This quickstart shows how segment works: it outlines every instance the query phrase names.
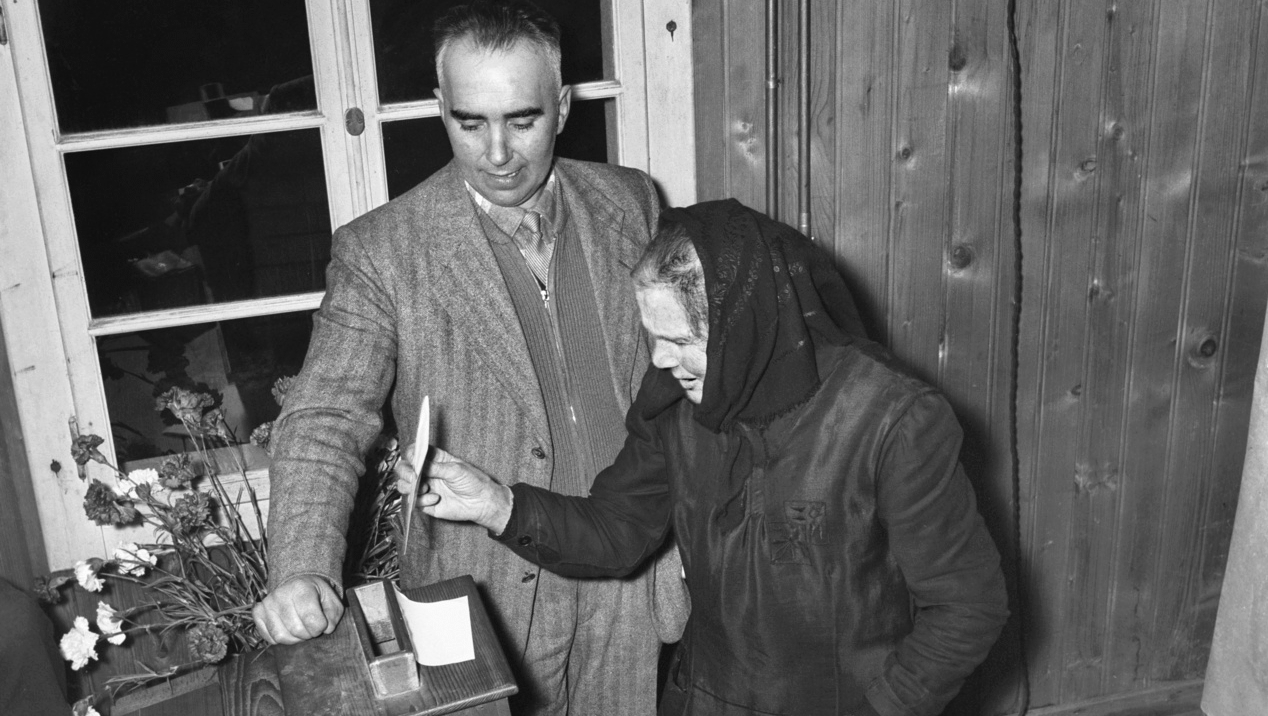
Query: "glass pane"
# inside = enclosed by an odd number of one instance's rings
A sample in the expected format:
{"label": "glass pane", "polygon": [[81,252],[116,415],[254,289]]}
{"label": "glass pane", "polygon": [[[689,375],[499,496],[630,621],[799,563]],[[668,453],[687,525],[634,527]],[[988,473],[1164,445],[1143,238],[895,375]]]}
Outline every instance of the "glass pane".
{"label": "glass pane", "polygon": [[331,231],[319,130],[313,129],[66,154],[65,160],[91,311],[95,317],[245,299],[324,290],[324,268],[329,259]]}
{"label": "glass pane", "polygon": [[285,314],[129,333],[99,338],[97,344],[108,410],[120,464],[130,469],[155,466],[144,461],[168,454],[190,451],[193,447],[187,431],[169,411],[156,410],[156,400],[173,387],[210,395],[213,408],[220,408],[235,442],[245,445],[258,427],[275,419],[280,407],[272,392],[278,379],[297,374],[303,362],[311,332],[311,311]]}
{"label": "glass pane", "polygon": [[[382,129],[389,195],[392,199],[409,190],[449,162],[453,155],[442,121],[435,117],[383,123]],[[607,142],[607,117],[609,108],[613,107],[613,99],[580,102],[574,101],[564,131],[556,140],[556,154],[560,156],[598,162],[609,161]]]}
{"label": "glass pane", "polygon": [[[189,122],[279,111],[313,110],[317,107],[311,84],[312,69],[305,0],[38,0],[60,128],[64,133]],[[274,106],[262,111],[265,98],[275,88],[283,89],[270,104],[278,105],[282,94],[288,95],[285,109]],[[307,78],[308,91],[280,86]]]}
{"label": "glass pane", "polygon": [[[438,86],[435,68],[432,29],[436,17],[452,6],[467,0],[370,0],[380,104],[434,99],[433,90]],[[613,73],[605,62],[604,40],[610,33],[606,30],[607,17],[605,0],[537,0],[536,4],[558,21],[561,29],[562,78],[565,85],[611,78]]]}

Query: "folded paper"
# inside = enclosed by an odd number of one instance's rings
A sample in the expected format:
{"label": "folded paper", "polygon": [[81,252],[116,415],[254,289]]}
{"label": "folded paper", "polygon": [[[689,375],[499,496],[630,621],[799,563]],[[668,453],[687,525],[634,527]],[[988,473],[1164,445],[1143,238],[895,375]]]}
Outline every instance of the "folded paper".
{"label": "folded paper", "polygon": [[469,605],[467,596],[435,602],[417,602],[410,599],[394,587],[397,600],[414,648],[416,661],[423,666],[438,666],[469,661],[475,658]]}

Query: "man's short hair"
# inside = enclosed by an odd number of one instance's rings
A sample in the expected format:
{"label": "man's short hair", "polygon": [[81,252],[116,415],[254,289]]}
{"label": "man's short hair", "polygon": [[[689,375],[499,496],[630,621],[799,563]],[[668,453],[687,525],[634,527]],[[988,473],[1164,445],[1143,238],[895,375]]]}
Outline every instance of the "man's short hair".
{"label": "man's short hair", "polygon": [[662,220],[656,234],[631,272],[637,290],[664,288],[671,291],[685,311],[695,338],[704,337],[708,332],[708,306],[703,268],[697,252],[685,227],[680,223]]}
{"label": "man's short hair", "polygon": [[507,51],[521,41],[530,43],[545,55],[553,69],[556,88],[562,87],[560,37],[560,28],[555,19],[527,0],[474,0],[468,3],[452,7],[436,20],[433,31],[437,77],[443,83],[443,58],[446,49],[457,41],[470,40],[476,47],[487,50]]}

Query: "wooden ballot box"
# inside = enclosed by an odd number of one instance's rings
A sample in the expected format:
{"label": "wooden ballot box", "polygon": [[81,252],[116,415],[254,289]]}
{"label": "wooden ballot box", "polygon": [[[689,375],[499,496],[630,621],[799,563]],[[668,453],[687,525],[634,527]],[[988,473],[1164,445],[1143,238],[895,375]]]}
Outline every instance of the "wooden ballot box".
{"label": "wooden ballot box", "polygon": [[[433,716],[458,713],[464,716],[509,716],[506,698],[518,691],[473,580],[466,576],[403,592],[413,601],[435,602],[467,596],[475,656],[474,660],[441,666],[418,666],[418,687],[381,697],[370,675],[374,660],[389,657],[379,665],[390,663],[400,644],[389,644],[380,622],[378,638],[369,632],[371,625],[360,631],[367,611],[361,603],[349,608],[333,633],[291,646],[274,646],[260,652],[240,655],[219,669],[223,712],[233,716]],[[399,679],[400,662],[387,665],[389,679]],[[380,639],[379,647],[365,642]]]}

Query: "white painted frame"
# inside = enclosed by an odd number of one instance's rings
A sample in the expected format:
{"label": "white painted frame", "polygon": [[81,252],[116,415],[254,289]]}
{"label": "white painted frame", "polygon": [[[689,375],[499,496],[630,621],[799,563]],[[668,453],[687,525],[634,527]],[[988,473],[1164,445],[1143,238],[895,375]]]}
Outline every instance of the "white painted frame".
{"label": "white painted frame", "polygon": [[[0,46],[0,243],[0,322],[5,334],[21,423],[50,568],[60,569],[88,556],[105,556],[121,541],[137,538],[133,532],[91,525],[81,509],[86,483],[77,479],[69,448],[69,418],[76,415],[81,430],[105,436],[104,452],[115,459],[95,345],[97,337],[139,330],[314,309],[320,303],[321,292],[91,319],[62,155],[69,152],[301,129],[321,131],[332,225],[338,226],[387,200],[381,122],[439,115],[435,100],[378,107],[368,3],[358,0],[308,0],[308,17],[319,111],[60,136],[35,1],[0,0],[0,21],[7,24],[9,44]],[[695,184],[691,73],[690,0],[610,0],[614,79],[576,85],[575,100],[614,99],[617,162],[652,172],[670,205],[694,202]],[[366,130],[355,138],[344,129],[344,110],[356,106],[364,113]],[[109,478],[103,467],[89,464],[88,476]],[[267,480],[252,480],[266,500]],[[60,476],[50,471],[53,460],[62,463]],[[664,28],[671,19],[677,25],[672,35]]]}

